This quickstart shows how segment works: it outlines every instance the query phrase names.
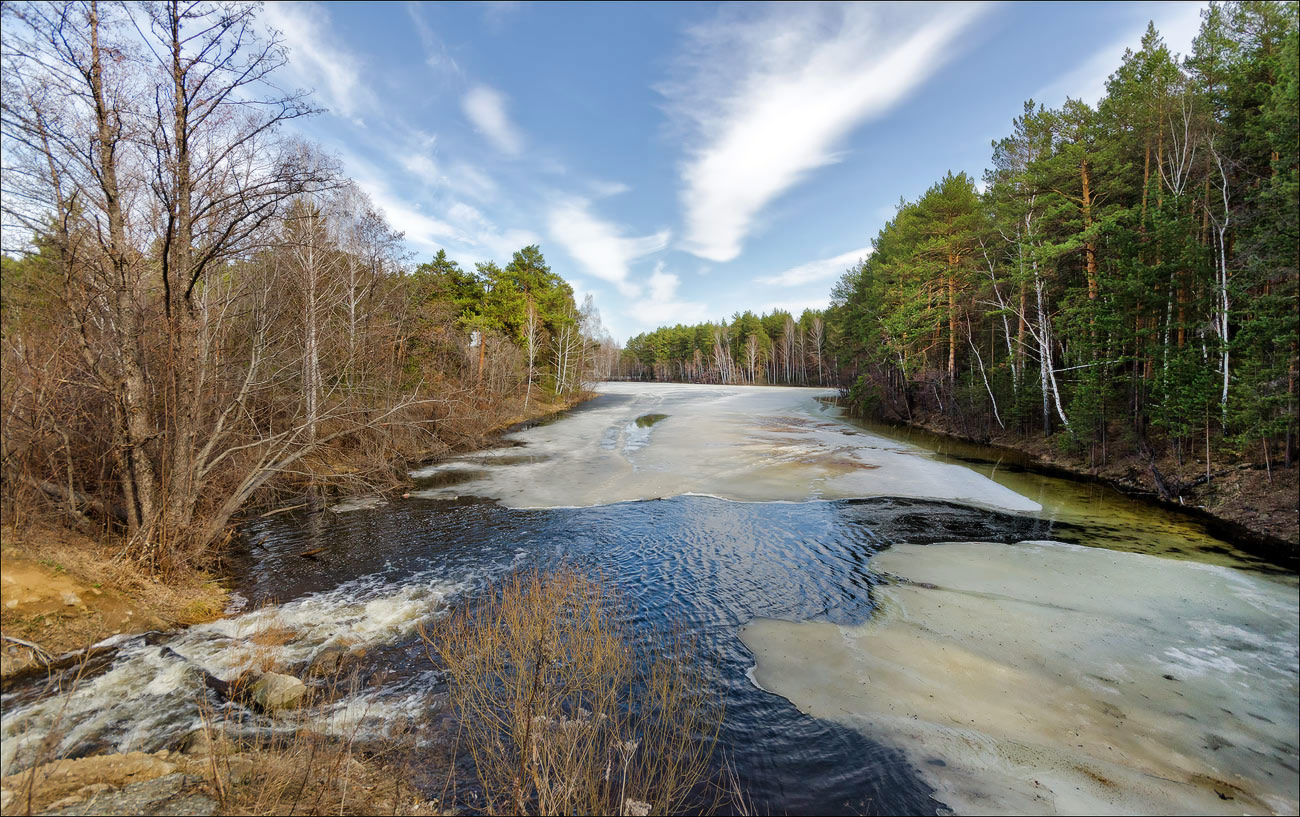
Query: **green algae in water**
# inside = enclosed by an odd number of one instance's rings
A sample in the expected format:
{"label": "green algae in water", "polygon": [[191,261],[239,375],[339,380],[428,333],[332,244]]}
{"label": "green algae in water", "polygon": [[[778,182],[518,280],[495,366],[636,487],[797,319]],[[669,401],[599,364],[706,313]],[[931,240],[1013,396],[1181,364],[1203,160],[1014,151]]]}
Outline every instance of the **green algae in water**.
{"label": "green algae in water", "polygon": [[667,418],[668,414],[656,413],[642,415],[635,420],[635,424],[639,427],[652,427],[657,423]]}

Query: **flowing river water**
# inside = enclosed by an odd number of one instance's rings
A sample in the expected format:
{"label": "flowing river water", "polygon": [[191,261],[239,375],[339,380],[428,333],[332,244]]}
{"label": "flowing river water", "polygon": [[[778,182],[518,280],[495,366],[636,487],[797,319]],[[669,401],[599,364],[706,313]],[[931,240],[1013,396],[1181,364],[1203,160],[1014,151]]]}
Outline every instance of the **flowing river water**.
{"label": "flowing river water", "polygon": [[412,472],[418,487],[402,501],[345,501],[324,512],[263,518],[244,531],[253,550],[230,617],[180,632],[118,639],[112,660],[57,695],[31,685],[5,692],[0,759],[6,774],[23,767],[44,736],[55,730],[65,753],[166,748],[201,724],[202,670],[225,680],[271,649],[276,665],[297,672],[332,645],[364,649],[361,689],[307,713],[314,729],[369,738],[441,717],[440,678],[426,658],[417,628],[511,569],[573,562],[593,567],[618,586],[630,631],[639,639],[676,625],[690,636],[711,692],[726,706],[719,747],[761,813],[1058,813],[1295,812],[1300,798],[1297,759],[1300,592],[1294,570],[1257,559],[1209,533],[1201,522],[1091,484],[1031,473],[991,451],[849,422],[815,389],[610,383],[597,398],[559,419],[506,437],[507,445]]}

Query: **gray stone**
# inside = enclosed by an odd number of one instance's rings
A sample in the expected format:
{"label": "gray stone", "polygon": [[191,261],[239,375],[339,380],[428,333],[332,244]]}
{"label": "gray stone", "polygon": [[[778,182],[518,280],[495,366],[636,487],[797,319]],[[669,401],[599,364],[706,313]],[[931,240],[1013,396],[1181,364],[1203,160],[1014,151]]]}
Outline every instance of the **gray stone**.
{"label": "gray stone", "polygon": [[307,691],[305,684],[296,677],[267,671],[249,689],[249,697],[255,706],[267,713],[296,708]]}
{"label": "gray stone", "polygon": [[198,779],[181,773],[176,773],[146,781],[130,784],[119,789],[95,791],[86,799],[41,813],[45,815],[107,815],[111,817],[146,814],[170,817],[192,817],[215,814],[219,802],[198,790]]}
{"label": "gray stone", "polygon": [[335,676],[343,667],[348,657],[347,651],[341,647],[333,646],[324,649],[312,660],[308,670],[308,674],[326,677]]}

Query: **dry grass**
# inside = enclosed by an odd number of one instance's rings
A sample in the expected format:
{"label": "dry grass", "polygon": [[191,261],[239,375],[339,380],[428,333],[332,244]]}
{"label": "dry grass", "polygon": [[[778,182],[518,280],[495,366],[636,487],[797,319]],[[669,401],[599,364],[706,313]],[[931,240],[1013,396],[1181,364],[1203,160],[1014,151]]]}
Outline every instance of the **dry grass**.
{"label": "dry grass", "polygon": [[[9,525],[0,530],[4,580],[0,590],[0,625],[5,635],[38,644],[46,652],[55,656],[88,646],[114,634],[166,629],[217,619],[225,609],[227,591],[204,574],[193,572],[165,583],[151,578],[109,546],[76,532],[31,524],[21,529]],[[0,674],[7,676],[31,664],[31,652],[10,642],[0,654]]]}
{"label": "dry grass", "polygon": [[[425,801],[410,784],[416,738],[409,726],[393,725],[383,740],[362,740],[359,730],[365,715],[334,723],[329,735],[319,731],[329,705],[345,698],[355,698],[361,683],[356,673],[340,669],[311,685],[296,710],[276,714],[269,728],[266,718],[234,703],[213,709],[205,695],[198,700],[204,727],[193,736],[191,772],[200,776],[226,815],[272,815],[439,814],[433,804]],[[279,640],[280,629],[267,630],[269,641]],[[264,663],[254,655],[251,670]]]}
{"label": "dry grass", "polygon": [[368,745],[364,751],[357,745],[356,734],[325,735],[302,726],[261,733],[243,727],[240,716],[207,714],[202,741],[207,742],[207,754],[196,759],[197,773],[203,777],[224,815],[404,814],[431,813],[407,784],[410,743],[396,738],[380,749]]}
{"label": "dry grass", "polygon": [[32,524],[22,528],[6,526],[0,530],[5,555],[32,560],[72,577],[89,586],[108,588],[139,602],[140,607],[171,626],[184,626],[209,620],[220,616],[225,607],[226,593],[207,573],[195,571],[169,577],[165,582],[148,575],[111,544],[73,531],[40,524]]}
{"label": "dry grass", "polygon": [[709,807],[698,800],[705,787],[722,711],[704,697],[698,673],[687,663],[672,659],[683,643],[669,638],[642,656],[634,655],[629,637],[614,614],[618,600],[607,586],[569,566],[549,573],[517,573],[425,634],[431,655],[447,674],[450,704],[460,724],[455,750],[471,760],[484,800],[473,807],[490,813],[539,814],[664,814]]}

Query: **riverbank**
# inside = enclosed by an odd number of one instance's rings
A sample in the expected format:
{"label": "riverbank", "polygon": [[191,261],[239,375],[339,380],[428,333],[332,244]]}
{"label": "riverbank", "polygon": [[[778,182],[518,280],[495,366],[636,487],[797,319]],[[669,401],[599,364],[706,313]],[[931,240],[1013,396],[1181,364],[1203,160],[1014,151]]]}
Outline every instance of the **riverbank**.
{"label": "riverbank", "polygon": [[1059,449],[1054,439],[999,430],[987,435],[970,434],[945,415],[917,416],[911,421],[878,420],[902,428],[914,428],[959,441],[1000,449],[1020,459],[1025,467],[1053,475],[1100,482],[1126,493],[1208,519],[1232,538],[1246,541],[1256,553],[1293,559],[1300,553],[1300,512],[1296,505],[1300,490],[1300,467],[1259,463],[1212,449],[1208,478],[1204,450],[1186,453],[1180,462],[1173,452],[1163,451],[1148,457],[1121,442],[1112,442],[1104,462],[1094,461],[1091,452],[1076,453]]}
{"label": "riverbank", "polygon": [[0,653],[0,679],[7,680],[65,654],[80,650],[112,636],[189,626],[220,617],[226,608],[227,592],[216,577],[198,570],[163,581],[147,576],[116,556],[114,542],[99,541],[75,531],[46,526],[31,526],[22,530],[9,525],[0,530],[2,576],[0,583],[0,630],[4,643]]}
{"label": "riverbank", "polygon": [[[49,659],[84,648],[112,636],[184,627],[221,617],[226,607],[228,592],[223,585],[232,566],[223,552],[214,566],[174,572],[164,578],[146,575],[120,557],[120,543],[110,538],[99,539],[39,518],[21,527],[11,524],[0,528],[0,561],[3,565],[3,581],[0,590],[0,632],[5,638],[0,653],[0,679],[7,679]],[[442,426],[447,438],[435,447],[392,464],[392,477],[386,492],[400,491],[406,483],[405,471],[412,462],[424,463],[495,446],[503,435],[525,424],[548,421],[593,396],[589,391],[570,396],[534,394],[525,408],[521,397]],[[333,450],[328,455],[341,473],[349,473],[350,466],[344,454]],[[244,521],[273,509],[265,505],[244,512]],[[279,507],[291,507],[300,501],[291,498]]]}
{"label": "riverbank", "polygon": [[[229,573],[241,561],[220,553],[216,570],[174,571],[165,578],[147,576],[120,557],[120,542],[97,538],[45,521],[33,521],[20,528],[12,524],[0,529],[3,581],[0,585],[0,677],[6,685],[60,664],[75,664],[92,656],[78,653],[108,638],[157,631],[172,631],[224,617],[229,603]],[[50,808],[71,813],[100,813],[104,808],[131,811],[131,804],[149,806],[145,811],[175,813],[274,813],[291,802],[302,812],[302,790],[316,791],[318,785],[297,785],[324,772],[320,736],[299,732],[302,737],[282,746],[187,750],[158,756],[137,753],[97,755],[71,762],[55,760],[36,771],[4,781],[5,813],[35,813]],[[439,430],[447,433],[435,447],[392,464],[391,492],[403,490],[406,470],[412,462],[427,462],[496,446],[503,435],[527,424],[546,422],[594,395],[588,392],[568,397],[534,394],[525,407],[519,398]],[[362,755],[328,742],[326,755],[338,755],[353,786],[327,798],[324,807],[334,813],[366,813],[374,807],[382,781],[395,779],[391,760]],[[423,801],[408,788],[383,793],[387,813],[422,814],[440,813],[437,805]],[[330,451],[343,473],[350,467],[345,457]],[[244,514],[247,519],[266,512],[265,506]],[[338,493],[326,482],[325,493]]]}

